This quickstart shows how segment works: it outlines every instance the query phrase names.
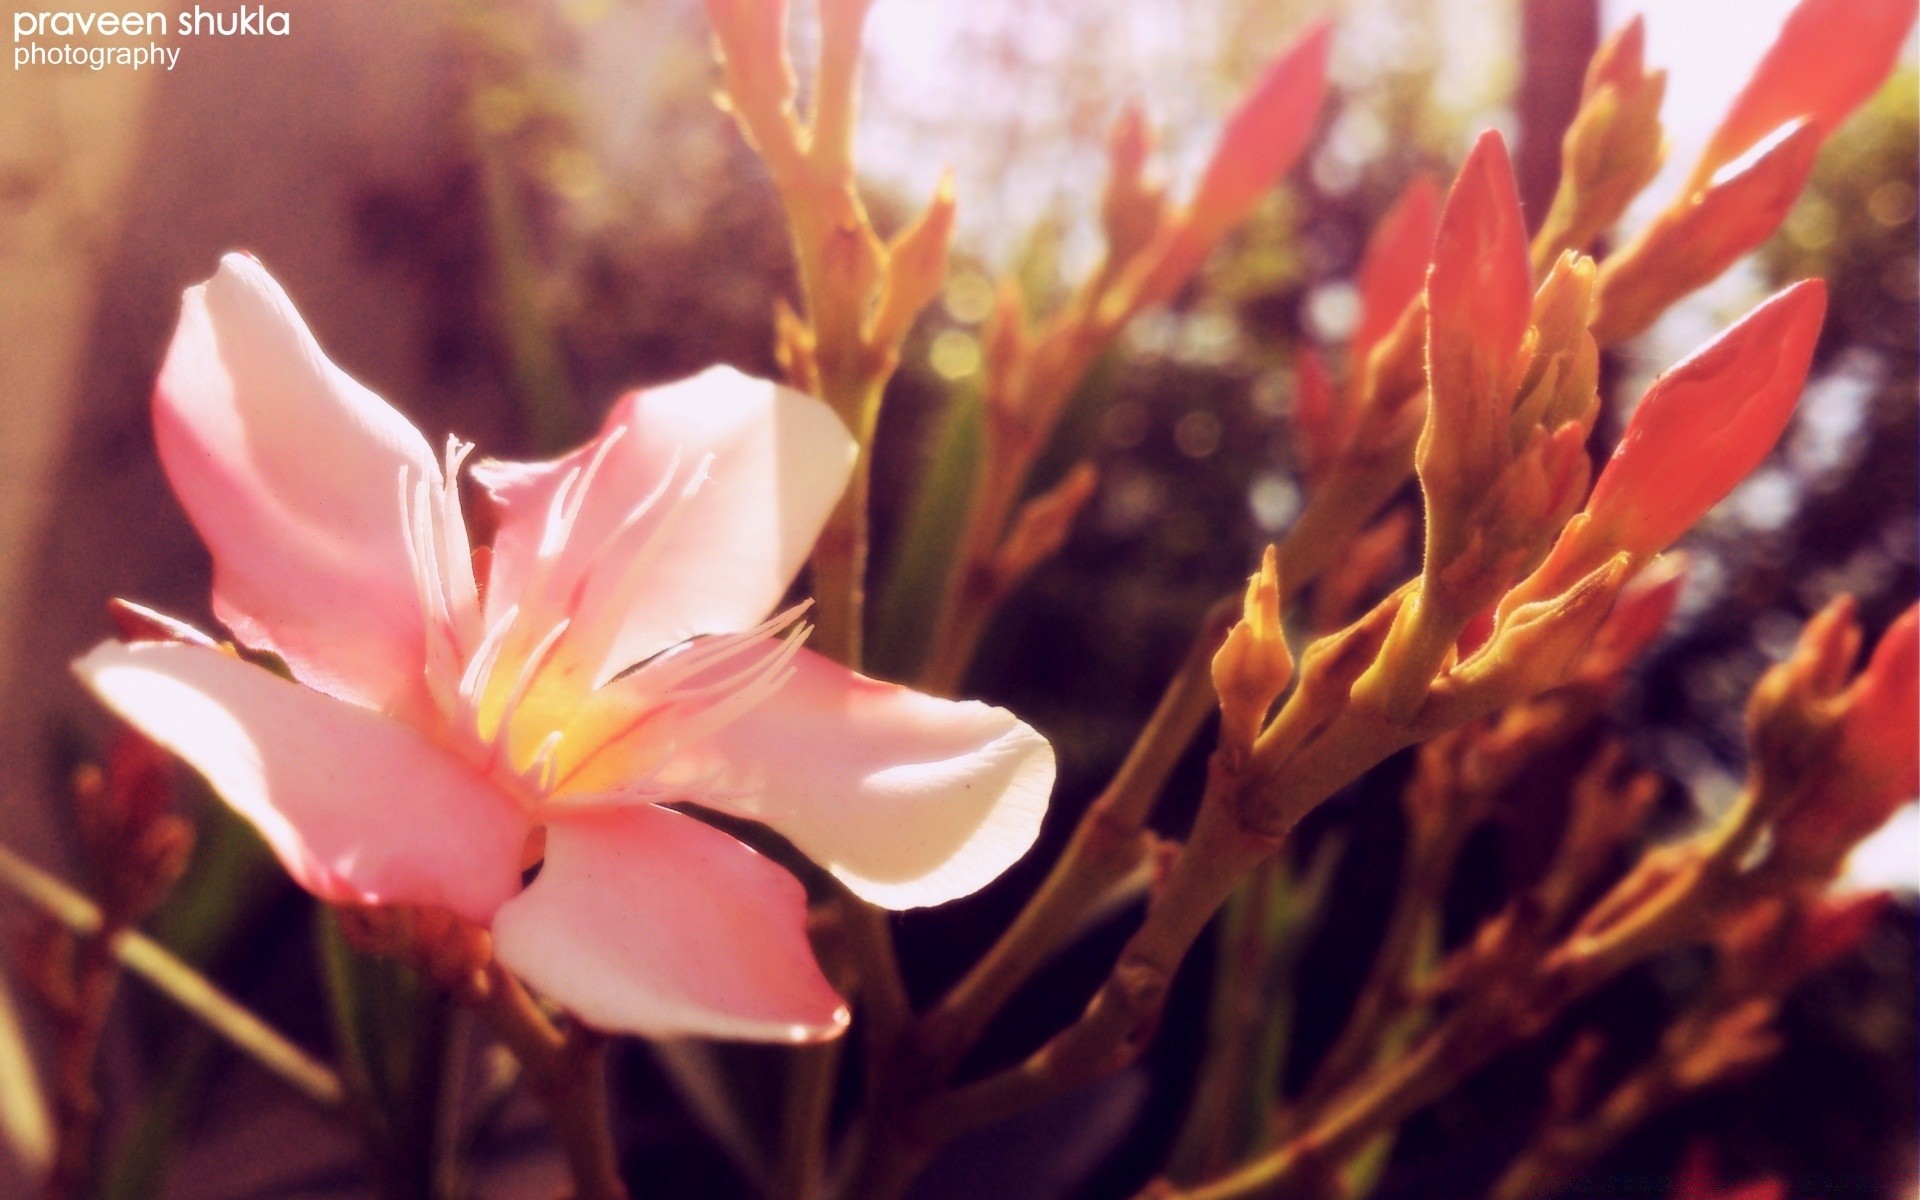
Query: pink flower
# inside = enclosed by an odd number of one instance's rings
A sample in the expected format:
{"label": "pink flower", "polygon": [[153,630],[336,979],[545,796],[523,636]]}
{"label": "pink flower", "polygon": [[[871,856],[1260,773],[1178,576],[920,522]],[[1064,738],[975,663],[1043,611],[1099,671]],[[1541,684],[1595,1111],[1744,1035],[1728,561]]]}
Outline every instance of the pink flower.
{"label": "pink flower", "polygon": [[[295,880],[328,903],[434,906],[490,928],[501,963],[597,1027],[776,1041],[833,1036],[847,1017],[806,943],[804,889],[788,872],[723,832],[661,804],[687,802],[765,823],[868,900],[894,908],[939,903],[981,887],[1026,851],[1036,834],[1054,774],[1050,746],[1003,709],[941,700],[860,677],[801,648],[798,608],[769,618],[841,492],[856,453],[846,429],[815,399],[723,369],[623,397],[593,442],[551,463],[481,463],[471,474],[490,493],[499,525],[489,555],[475,556],[455,479],[469,448],[454,440],[441,459],[401,415],[326,359],[279,286],[250,258],[229,255],[213,280],[189,291],[153,406],[162,465],[214,558],[214,612],[245,645],[283,658],[297,683],[194,639],[102,644],[75,664],[80,677],[117,713],[192,764],[268,841]],[[537,878],[523,888],[522,869],[545,856]]]}

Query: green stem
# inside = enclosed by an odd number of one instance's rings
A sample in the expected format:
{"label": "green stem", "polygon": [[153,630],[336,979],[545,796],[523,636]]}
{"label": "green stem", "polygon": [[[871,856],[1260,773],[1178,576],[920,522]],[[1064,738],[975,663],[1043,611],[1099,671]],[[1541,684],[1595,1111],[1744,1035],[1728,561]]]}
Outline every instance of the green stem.
{"label": "green stem", "polygon": [[[189,966],[137,930],[125,930],[111,938],[112,953],[122,966],[139,976],[322,1109],[338,1112],[346,1095],[337,1074],[276,1031]],[[0,845],[0,882],[34,903],[79,936],[93,936],[101,931],[105,923],[99,907],[78,891]]]}
{"label": "green stem", "polygon": [[523,986],[496,963],[489,967],[486,994],[480,1005],[481,1016],[522,1063],[529,1086],[546,1106],[575,1182],[572,1200],[629,1200],[613,1143],[604,1077],[605,1040],[579,1026],[562,1034]]}

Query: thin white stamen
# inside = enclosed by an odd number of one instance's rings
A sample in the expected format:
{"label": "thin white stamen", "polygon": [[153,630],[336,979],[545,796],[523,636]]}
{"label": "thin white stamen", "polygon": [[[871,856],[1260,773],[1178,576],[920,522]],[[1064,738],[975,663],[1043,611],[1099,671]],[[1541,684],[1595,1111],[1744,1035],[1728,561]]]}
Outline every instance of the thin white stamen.
{"label": "thin white stamen", "polygon": [[519,606],[512,606],[496,620],[470,658],[459,685],[458,695],[470,716],[489,678],[506,639],[519,613]]}

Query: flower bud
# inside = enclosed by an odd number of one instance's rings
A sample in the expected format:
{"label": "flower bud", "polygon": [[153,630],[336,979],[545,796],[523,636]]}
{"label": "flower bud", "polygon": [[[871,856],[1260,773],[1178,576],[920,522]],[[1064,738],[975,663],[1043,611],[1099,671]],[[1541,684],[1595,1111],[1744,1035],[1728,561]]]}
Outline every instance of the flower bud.
{"label": "flower bud", "polygon": [[1294,387],[1291,412],[1293,426],[1300,439],[1299,455],[1302,465],[1310,476],[1318,476],[1339,456],[1351,431],[1351,414],[1334,386],[1323,360],[1313,349],[1303,346],[1297,350],[1294,360]]}
{"label": "flower bud", "polygon": [[991,414],[1012,415],[1007,411],[1020,393],[1020,376],[1028,360],[1032,347],[1022,293],[1017,281],[1005,280],[997,291],[994,306],[988,318],[983,337],[985,377],[984,398]]}
{"label": "flower bud", "polygon": [[1606,259],[1600,270],[1598,308],[1593,321],[1593,334],[1602,345],[1613,345],[1644,332],[1672,303],[1710,282],[1779,229],[1811,173],[1821,138],[1817,127],[1803,123],[1781,129],[1779,139],[1756,146],[1750,158],[1730,165],[1702,190],[1682,198],[1650,222],[1628,245]]}
{"label": "flower bud", "polygon": [[1356,276],[1361,302],[1361,316],[1349,347],[1349,385],[1356,390],[1363,383],[1371,350],[1394,329],[1424,287],[1440,218],[1440,196],[1434,178],[1423,173],[1417,174],[1373,230]]}
{"label": "flower bud", "polygon": [[1324,100],[1332,27],[1327,21],[1316,21],[1269,65],[1226,122],[1211,159],[1186,211],[1201,240],[1209,245],[1234,226],[1298,159],[1313,131]]}
{"label": "flower bud", "polygon": [[1101,215],[1109,263],[1118,265],[1130,261],[1150,243],[1165,221],[1166,202],[1163,188],[1146,180],[1145,165],[1153,140],[1139,106],[1129,104],[1117,118],[1107,140],[1108,172],[1102,198]]}
{"label": "flower bud", "polygon": [[118,737],[110,748],[104,768],[87,766],[76,772],[73,783],[76,823],[89,865],[96,876],[96,890],[108,927],[119,928],[138,922],[156,907],[183,873],[193,844],[193,826],[172,812],[175,789],[169,760],[157,746],[131,731]]}
{"label": "flower bud", "polygon": [[1417,454],[1418,474],[1428,501],[1429,562],[1448,560],[1466,541],[1472,508],[1493,482],[1511,454],[1508,420],[1531,310],[1532,286],[1524,223],[1504,141],[1491,130],[1478,139],[1448,197],[1434,245],[1434,260],[1426,287],[1429,407]]}
{"label": "flower bud", "polygon": [[881,299],[867,335],[870,345],[883,350],[898,348],[921,311],[945,286],[948,254],[956,212],[952,171],[944,174],[929,205],[919,218],[896,236],[887,250]]}
{"label": "flower bud", "polygon": [[484,972],[494,956],[489,932],[442,909],[420,906],[337,905],[332,909],[344,939],[360,952],[395,959],[415,969],[438,986],[467,1001],[485,993]]}
{"label": "flower bud", "polygon": [[1098,472],[1090,463],[1082,462],[1075,465],[1061,481],[1052,488],[1028,501],[1019,511],[1006,538],[995,555],[994,570],[1002,588],[1008,587],[1055,554],[1065,542],[1077,517],[1094,493],[1098,483]]}
{"label": "flower bud", "polygon": [[1774,1175],[1758,1175],[1737,1187],[1719,1184],[1711,1147],[1703,1142],[1693,1144],[1684,1155],[1669,1200],[1787,1200],[1787,1187],[1785,1181]]}
{"label": "flower bud", "polygon": [[1920,792],[1920,617],[1920,609],[1908,609],[1882,637],[1865,669],[1850,686],[1840,687],[1860,641],[1851,606],[1844,597],[1808,625],[1794,659],[1770,672],[1756,692],[1749,712],[1755,755],[1773,791],[1793,797],[1775,827],[1774,861],[1788,874],[1824,883],[1838,873],[1848,853]]}
{"label": "flower bud", "polygon": [[1516,448],[1535,427],[1554,429],[1571,422],[1585,432],[1591,428],[1599,407],[1598,384],[1599,358],[1597,345],[1588,330],[1595,273],[1593,260],[1570,250],[1555,263],[1533,300],[1532,357],[1523,376],[1509,427]]}
{"label": "flower bud", "polygon": [[1615,681],[1664,630],[1676,606],[1687,576],[1686,555],[1676,552],[1660,556],[1634,576],[1617,600],[1612,613],[1602,626],[1580,668],[1580,676],[1599,682]]}
{"label": "flower bud", "polygon": [[1557,595],[1502,612],[1487,646],[1453,673],[1463,687],[1485,686],[1496,680],[1502,692],[1515,697],[1533,695],[1558,685],[1568,678],[1613,609],[1614,602],[1632,573],[1632,560],[1624,553],[1604,561]]}
{"label": "flower bud", "polygon": [[1534,248],[1537,268],[1564,250],[1585,250],[1623,215],[1631,200],[1653,179],[1665,155],[1659,113],[1665,86],[1665,72],[1646,70],[1643,63],[1644,24],[1637,16],[1603,45],[1589,65],[1580,106],[1563,139],[1561,180]]}
{"label": "flower bud", "polygon": [[1915,20],[1914,0],[1802,0],[1787,17],[1776,39],[1719,125],[1694,170],[1687,191],[1696,191],[1724,167],[1787,123],[1802,119],[1818,127],[1820,137],[1830,134],[1852,111],[1872,95],[1891,72]]}
{"label": "flower bud", "polygon": [[1910,608],[1884,633],[1869,663],[1846,695],[1840,751],[1845,770],[1859,787],[1904,799],[1920,793],[1920,648],[1920,610]]}
{"label": "flower bud", "polygon": [[1803,384],[1825,313],[1825,284],[1812,279],[1785,288],[1654,382],[1635,410],[1618,447],[1595,484],[1583,513],[1569,522],[1542,568],[1502,600],[1502,612],[1555,592],[1608,557],[1623,551],[1642,561],[1666,548],[1753,470],[1774,446],[1789,420]]}
{"label": "flower bud", "polygon": [[1188,282],[1215,244],[1247,215],[1256,202],[1291,168],[1306,146],[1324,100],[1331,25],[1317,21],[1271,64],[1229,118],[1192,199],[1174,218],[1160,222],[1157,236],[1136,255],[1130,268],[1098,311],[1098,323],[1111,329],[1144,307],[1169,300]]}
{"label": "flower bud", "polygon": [[1825,969],[1858,947],[1887,906],[1888,896],[1885,892],[1859,892],[1842,895],[1815,894],[1809,897],[1771,898],[1738,913],[1715,933],[1726,987],[1749,993],[1784,993],[1807,976]]}
{"label": "flower bud", "polygon": [[1221,745],[1231,761],[1244,764],[1272,705],[1291,681],[1294,664],[1283,635],[1280,614],[1281,589],[1276,549],[1270,545],[1264,553],[1260,569],[1250,578],[1243,603],[1243,613],[1212,660],[1211,673],[1221,708]]}

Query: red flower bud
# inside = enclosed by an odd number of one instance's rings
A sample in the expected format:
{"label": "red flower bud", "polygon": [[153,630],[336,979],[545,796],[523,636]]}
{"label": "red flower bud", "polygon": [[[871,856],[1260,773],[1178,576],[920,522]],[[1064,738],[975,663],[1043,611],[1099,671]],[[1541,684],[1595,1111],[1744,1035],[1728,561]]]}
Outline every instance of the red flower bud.
{"label": "red flower bud", "polygon": [[1844,771],[1863,788],[1881,792],[1897,803],[1920,794],[1920,608],[1909,608],[1882,636],[1866,668],[1849,689],[1839,751]]}
{"label": "red flower bud", "polygon": [[1430,517],[1429,554],[1456,551],[1467,535],[1461,525],[1513,454],[1510,417],[1532,305],[1532,283],[1527,236],[1505,144],[1497,133],[1489,131],[1477,140],[1449,193],[1434,244],[1433,264],[1426,285],[1429,408],[1416,459]]}
{"label": "red flower bud", "polygon": [[1226,122],[1216,148],[1190,204],[1189,217],[1204,241],[1210,242],[1238,223],[1255,202],[1291,168],[1306,146],[1323,103],[1332,28],[1327,21],[1317,21],[1271,63]]}
{"label": "red flower bud", "polygon": [[1876,91],[1894,67],[1916,15],[1915,0],[1803,0],[1786,19],[1777,38],[1722,121],[1695,168],[1687,192],[1697,191],[1723,166],[1737,158],[1782,125],[1803,117],[1818,126],[1823,137]]}
{"label": "red flower bud", "polygon": [[1802,388],[1826,310],[1826,285],[1816,278],[1785,288],[1654,382],[1634,412],[1619,446],[1596,482],[1586,508],[1591,530],[1612,550],[1625,549],[1637,556],[1653,555],[1671,544],[1760,463],[1783,433]]}
{"label": "red flower bud", "polygon": [[1393,329],[1424,286],[1439,223],[1440,199],[1436,182],[1425,173],[1416,175],[1376,227],[1367,244],[1357,276],[1362,315],[1349,347],[1349,385],[1356,389],[1364,379],[1367,359],[1374,346]]}

